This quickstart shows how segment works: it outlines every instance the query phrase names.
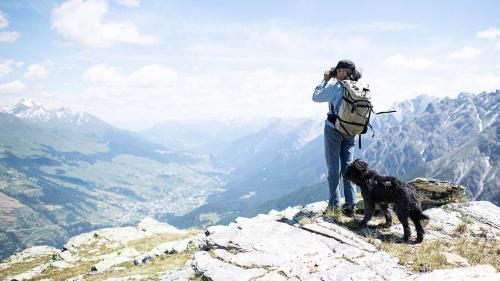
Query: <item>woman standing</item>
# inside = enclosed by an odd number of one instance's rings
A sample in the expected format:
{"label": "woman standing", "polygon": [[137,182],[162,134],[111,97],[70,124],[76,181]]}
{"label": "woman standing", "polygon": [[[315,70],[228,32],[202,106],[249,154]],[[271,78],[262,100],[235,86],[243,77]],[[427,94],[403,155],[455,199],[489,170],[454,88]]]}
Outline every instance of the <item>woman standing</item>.
{"label": "woman standing", "polygon": [[[333,70],[325,71],[323,81],[315,89],[312,99],[316,102],[329,102],[329,108],[328,117],[325,123],[324,134],[325,152],[325,156],[328,169],[328,181],[330,196],[327,210],[329,209],[335,213],[340,213],[340,201],[339,183],[341,174],[343,174],[349,163],[353,161],[354,140],[354,136],[347,135],[340,132],[335,129],[335,117],[338,113],[344,92],[344,85],[338,81],[349,80],[357,81],[361,78],[361,74],[356,68],[355,64],[349,60],[341,60]],[[344,187],[345,204],[342,209],[343,213],[349,216],[353,216],[356,202],[356,191],[351,182],[343,179]],[[332,84],[327,83],[332,78],[336,78],[336,83]]]}

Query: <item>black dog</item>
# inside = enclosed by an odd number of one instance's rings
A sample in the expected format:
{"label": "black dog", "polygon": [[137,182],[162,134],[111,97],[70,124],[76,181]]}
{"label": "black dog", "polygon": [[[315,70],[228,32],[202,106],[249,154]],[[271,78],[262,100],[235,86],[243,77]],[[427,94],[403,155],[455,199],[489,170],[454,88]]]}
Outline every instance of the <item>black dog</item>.
{"label": "black dog", "polygon": [[424,234],[424,230],[419,220],[429,219],[423,212],[414,187],[405,183],[394,177],[382,175],[374,170],[370,170],[367,163],[361,160],[357,159],[349,165],[344,174],[344,178],[352,182],[360,187],[365,206],[364,217],[360,225],[363,226],[372,218],[375,208],[375,203],[379,204],[384,214],[386,221],[385,226],[390,227],[392,218],[388,208],[388,203],[394,203],[394,210],[399,220],[403,224],[404,234],[403,239],[407,242],[411,234],[410,228],[408,222],[408,217],[412,220],[416,228],[417,234],[417,242],[422,242]]}

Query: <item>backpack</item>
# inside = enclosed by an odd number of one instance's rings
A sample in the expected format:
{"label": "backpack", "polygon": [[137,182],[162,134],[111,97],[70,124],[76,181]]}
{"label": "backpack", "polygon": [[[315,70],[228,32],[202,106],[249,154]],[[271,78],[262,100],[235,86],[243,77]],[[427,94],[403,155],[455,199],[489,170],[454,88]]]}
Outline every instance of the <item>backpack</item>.
{"label": "backpack", "polygon": [[[334,123],[336,130],[344,134],[354,136],[359,134],[359,148],[361,148],[361,135],[366,133],[369,127],[373,133],[373,129],[369,122],[370,122],[371,113],[374,113],[372,104],[371,103],[371,92],[368,84],[362,84],[355,81],[347,80],[339,81],[344,87],[344,93],[342,97],[342,101],[337,115],[335,117],[335,123]],[[397,112],[395,111],[388,111],[384,112],[379,112],[374,114],[388,113]]]}

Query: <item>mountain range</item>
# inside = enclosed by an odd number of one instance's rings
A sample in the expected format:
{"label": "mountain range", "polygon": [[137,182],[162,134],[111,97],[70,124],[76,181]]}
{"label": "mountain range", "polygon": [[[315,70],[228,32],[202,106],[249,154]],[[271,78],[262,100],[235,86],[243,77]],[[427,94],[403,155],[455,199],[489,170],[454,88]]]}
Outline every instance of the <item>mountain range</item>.
{"label": "mountain range", "polygon": [[221,191],[225,172],[215,167],[207,156],[175,152],[159,144],[152,143],[136,133],[118,129],[90,114],[72,112],[66,109],[49,110],[42,105],[29,100],[23,100],[16,104],[0,109],[0,232],[1,256],[5,256],[16,250],[39,244],[59,245],[70,236],[99,227],[128,225],[149,214],[159,218],[175,214],[180,215],[202,205],[210,193]]}
{"label": "mountain range", "polygon": [[[355,158],[365,159],[376,169],[388,175],[394,175],[406,180],[418,177],[430,177],[456,182],[467,187],[467,194],[472,199],[488,200],[500,205],[500,184],[498,175],[499,133],[498,118],[500,91],[477,94],[461,93],[458,97],[441,99],[424,95],[392,106],[398,112],[394,114],[373,115],[372,123],[375,135],[372,139],[370,133],[363,135],[362,150],[355,148]],[[226,163],[232,163],[232,171],[225,186],[226,191],[209,196],[207,204],[171,221],[176,225],[184,227],[188,225],[207,225],[213,223],[228,223],[239,215],[250,216],[279,207],[287,206],[285,202],[296,204],[303,204],[327,199],[328,193],[325,189],[326,169],[323,144],[323,120],[311,120],[307,119],[291,120],[276,119],[257,132],[218,146],[208,147],[206,152]]]}

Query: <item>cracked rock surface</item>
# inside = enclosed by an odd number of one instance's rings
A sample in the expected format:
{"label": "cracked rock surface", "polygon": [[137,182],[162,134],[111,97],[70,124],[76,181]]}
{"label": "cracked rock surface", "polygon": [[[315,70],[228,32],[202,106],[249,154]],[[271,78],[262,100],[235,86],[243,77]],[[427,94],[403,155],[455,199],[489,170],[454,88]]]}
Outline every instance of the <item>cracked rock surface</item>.
{"label": "cracked rock surface", "polygon": [[[196,253],[193,259],[185,269],[191,268],[196,275],[205,280],[349,280],[456,280],[458,276],[463,280],[500,280],[500,274],[490,265],[480,265],[461,268],[438,270],[428,273],[415,273],[399,263],[398,259],[386,252],[379,250],[359,235],[323,218],[321,214],[326,206],[326,202],[318,202],[302,207],[291,207],[281,212],[273,211],[266,215],[261,214],[253,218],[238,218],[235,222],[225,226],[210,227],[206,232],[206,237],[201,246],[204,250]],[[449,211],[442,211],[447,214],[453,213],[454,217],[464,215],[481,218],[477,223],[490,226],[491,233],[496,230],[495,217],[500,208],[483,203],[472,202],[468,204],[449,205]],[[446,216],[436,215],[436,223],[447,221]],[[304,218],[311,218],[305,223],[298,223]],[[186,280],[181,278],[177,279],[167,278],[163,280]],[[481,211],[483,205],[491,210]],[[464,222],[459,217],[456,223]]]}

